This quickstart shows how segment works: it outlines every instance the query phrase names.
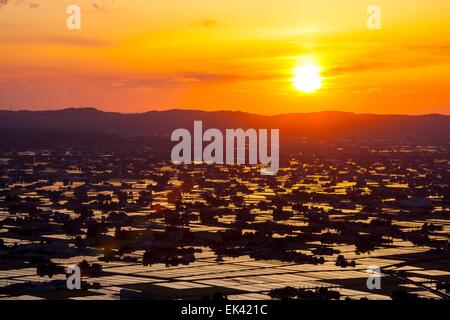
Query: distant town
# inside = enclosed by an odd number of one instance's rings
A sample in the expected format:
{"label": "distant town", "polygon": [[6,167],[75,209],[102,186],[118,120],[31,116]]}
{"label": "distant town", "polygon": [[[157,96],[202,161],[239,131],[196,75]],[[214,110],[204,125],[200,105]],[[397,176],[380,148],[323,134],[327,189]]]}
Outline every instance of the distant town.
{"label": "distant town", "polygon": [[[448,299],[450,291],[450,191],[450,143],[442,142],[425,144],[408,140],[322,140],[296,139],[287,143],[277,176],[260,176],[259,165],[174,165],[156,148],[130,144],[124,149],[79,145],[36,149],[4,148],[0,158],[0,299],[294,299],[311,300]],[[66,285],[67,267],[77,265],[82,273],[82,290],[69,290]],[[366,284],[369,266],[380,267],[381,289],[369,289]]]}

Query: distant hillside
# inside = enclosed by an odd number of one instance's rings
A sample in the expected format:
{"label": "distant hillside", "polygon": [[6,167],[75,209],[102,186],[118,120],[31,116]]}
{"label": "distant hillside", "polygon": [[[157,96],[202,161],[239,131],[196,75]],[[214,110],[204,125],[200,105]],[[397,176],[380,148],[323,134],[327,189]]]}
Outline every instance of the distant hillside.
{"label": "distant hillside", "polygon": [[192,128],[194,120],[202,120],[205,128],[279,128],[283,137],[293,136],[298,137],[318,137],[322,138],[339,137],[391,138],[417,138],[450,139],[450,116],[438,115],[422,115],[418,116],[358,114],[339,112],[300,113],[272,116],[265,116],[239,112],[223,111],[211,112],[192,110],[180,110],[154,111],[137,114],[125,114],[99,111],[93,108],[86,108],[76,109],[72,108],[55,111],[0,111],[0,129],[17,130],[22,129],[44,130],[48,131],[111,134],[125,136],[154,136],[169,135],[176,128]]}

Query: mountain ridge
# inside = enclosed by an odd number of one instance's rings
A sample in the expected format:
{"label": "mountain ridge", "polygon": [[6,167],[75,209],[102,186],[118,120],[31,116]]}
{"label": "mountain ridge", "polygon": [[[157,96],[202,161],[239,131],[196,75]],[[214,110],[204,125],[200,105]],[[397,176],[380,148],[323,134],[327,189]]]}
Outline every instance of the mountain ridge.
{"label": "mountain ridge", "polygon": [[153,110],[141,113],[128,113],[108,112],[93,108],[65,108],[67,109],[38,111],[24,110],[15,111],[5,110],[0,110],[0,128],[5,128],[17,130],[24,129],[37,129],[97,133],[112,133],[121,135],[142,136],[169,135],[174,129],[181,128],[191,129],[195,120],[202,120],[205,128],[216,128],[220,129],[235,128],[255,128],[280,129],[281,135],[299,137],[316,137],[321,138],[338,137],[405,138],[416,137],[441,138],[450,138],[450,116],[439,114],[411,115],[399,115],[361,114],[339,111],[326,111],[310,113],[294,113],[274,115],[261,115],[238,111],[211,111],[180,109],[172,109],[160,111]]}
{"label": "mountain ridge", "polygon": [[24,109],[14,110],[0,109],[0,112],[25,113],[41,113],[77,111],[87,112],[96,112],[105,114],[128,115],[142,115],[156,113],[186,112],[211,113],[229,113],[246,114],[254,116],[267,117],[273,117],[295,115],[308,115],[331,114],[349,114],[354,115],[387,116],[414,117],[432,116],[450,117],[449,115],[438,113],[410,114],[394,114],[396,113],[388,114],[366,113],[357,113],[348,111],[332,110],[327,110],[311,112],[294,112],[274,114],[266,115],[268,114],[262,114],[233,110],[210,110],[193,109],[173,108],[161,110],[151,110],[140,112],[127,112],[107,111],[94,107],[68,107],[60,109],[38,110]]}

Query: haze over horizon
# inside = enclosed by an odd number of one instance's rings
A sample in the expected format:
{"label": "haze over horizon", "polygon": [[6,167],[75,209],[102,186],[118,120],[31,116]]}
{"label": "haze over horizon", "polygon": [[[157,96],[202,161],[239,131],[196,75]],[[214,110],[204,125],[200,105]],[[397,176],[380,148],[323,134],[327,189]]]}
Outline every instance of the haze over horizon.
{"label": "haze over horizon", "polygon": [[159,109],[150,108],[135,112],[122,111],[118,110],[118,111],[99,108],[94,106],[66,106],[58,108],[41,108],[37,109],[27,108],[6,108],[0,107],[0,111],[8,111],[19,112],[28,111],[32,112],[37,111],[53,111],[76,110],[93,110],[108,113],[131,114],[142,114],[154,112],[181,111],[204,112],[240,112],[258,116],[279,116],[293,114],[309,114],[332,113],[345,113],[357,115],[391,116],[427,116],[431,115],[446,116],[450,116],[450,113],[442,113],[434,112],[414,114],[396,113],[391,112],[389,113],[363,112],[357,112],[338,110],[324,110],[305,112],[297,111],[299,112],[274,113],[270,114],[258,113],[257,111],[253,112],[242,110],[233,110],[221,109],[219,108],[215,110],[206,110],[199,108],[189,108],[171,107]]}
{"label": "haze over horizon", "polygon": [[[219,4],[203,0],[176,0],[170,5],[142,0],[130,1],[36,0],[32,2],[2,1],[0,5],[0,108],[43,110],[65,108],[69,106],[94,106],[101,110],[131,113],[148,111],[148,106],[160,111],[168,108],[240,111],[259,114],[277,114],[315,112],[329,110],[377,114],[450,114],[450,62],[449,47],[450,39],[449,0],[422,1],[418,0],[376,1],[382,11],[381,30],[369,30],[366,25],[370,1],[340,1],[322,0],[313,2],[301,0],[228,2]],[[71,3],[81,7],[81,30],[67,30],[66,25],[66,9]],[[306,70],[308,77],[302,78]]]}

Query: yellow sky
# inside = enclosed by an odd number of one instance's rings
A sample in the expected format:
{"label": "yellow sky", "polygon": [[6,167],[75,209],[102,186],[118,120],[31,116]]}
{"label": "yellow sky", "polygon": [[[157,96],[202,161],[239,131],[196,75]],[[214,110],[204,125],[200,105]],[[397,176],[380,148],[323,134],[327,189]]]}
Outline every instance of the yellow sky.
{"label": "yellow sky", "polygon": [[[379,0],[375,2],[362,0],[270,0],[230,0],[226,1],[192,0],[155,1],[149,0],[92,0],[88,1],[64,0],[11,0],[0,8],[0,109],[51,109],[76,106],[91,106],[106,110],[125,112],[137,112],[173,108],[190,108],[210,110],[236,110],[268,114],[338,110],[366,113],[404,113],[408,114],[441,113],[450,114],[450,0]],[[312,94],[305,94],[295,89],[291,81],[295,67],[307,60],[315,62],[322,69],[323,87]],[[82,8],[82,30],[67,30],[66,25],[66,7],[72,3]],[[378,4],[382,11],[382,26],[380,30],[367,30],[367,6]]]}

